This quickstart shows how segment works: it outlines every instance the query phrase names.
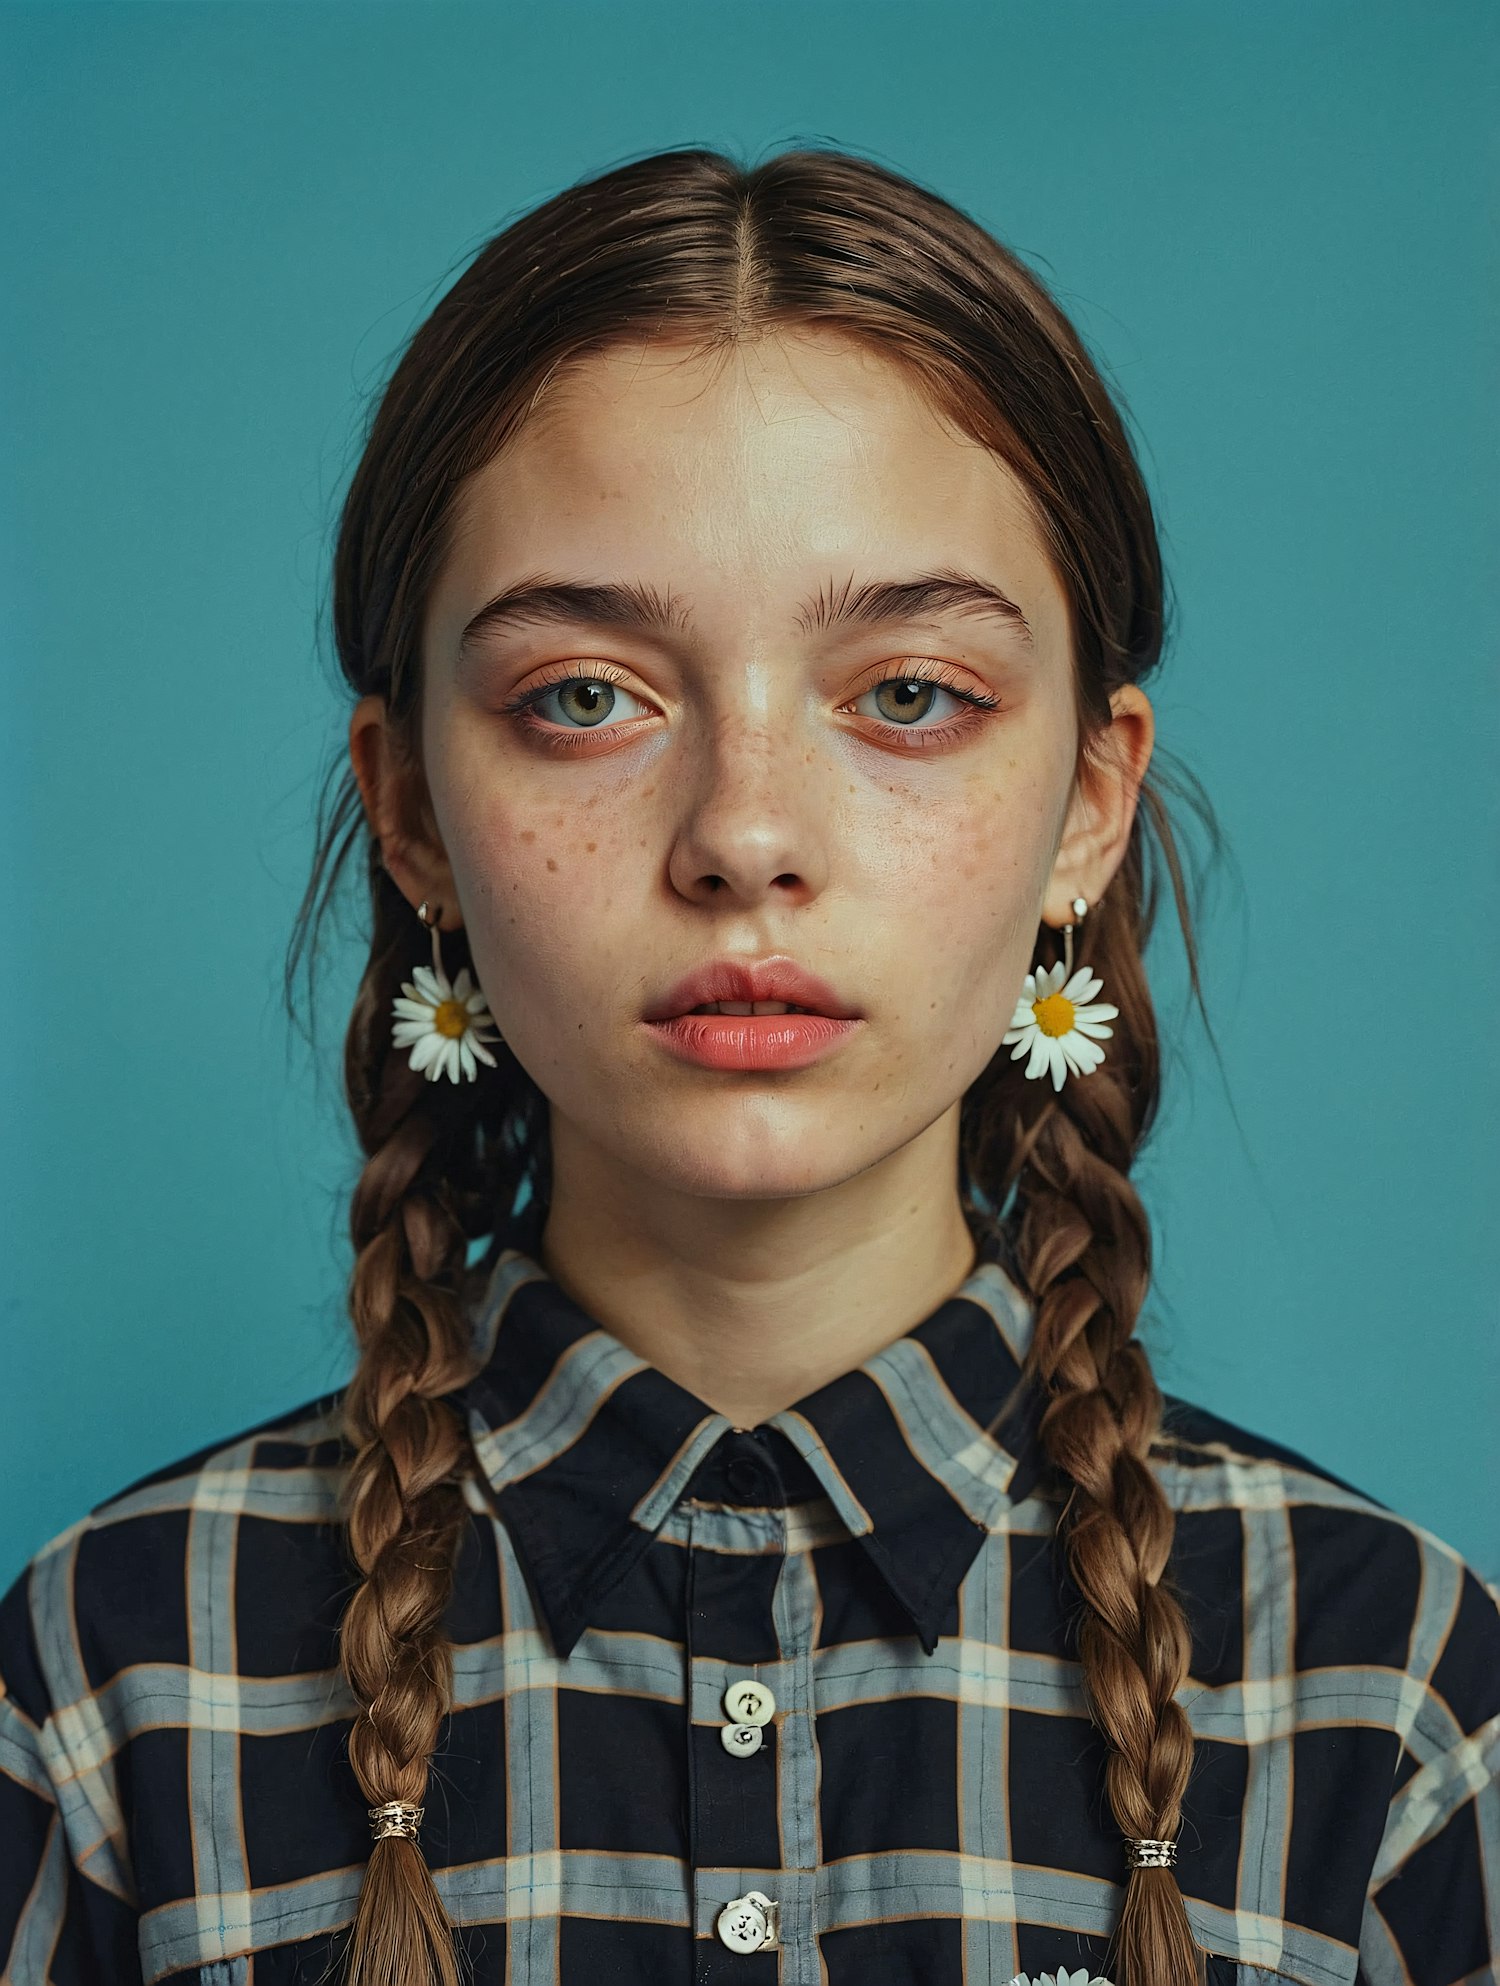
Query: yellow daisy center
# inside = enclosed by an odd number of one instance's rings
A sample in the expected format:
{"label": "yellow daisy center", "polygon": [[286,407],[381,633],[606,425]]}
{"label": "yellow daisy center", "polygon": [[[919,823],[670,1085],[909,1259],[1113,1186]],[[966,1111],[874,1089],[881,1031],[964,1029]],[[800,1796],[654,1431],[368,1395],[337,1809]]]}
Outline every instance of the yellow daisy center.
{"label": "yellow daisy center", "polygon": [[456,1039],[462,1037],[469,1024],[470,1017],[464,1005],[458,1001],[450,999],[441,1003],[434,1011],[432,1025],[438,1033],[448,1038]]}
{"label": "yellow daisy center", "polygon": [[1033,1012],[1037,1026],[1042,1033],[1050,1037],[1061,1037],[1073,1029],[1076,1007],[1059,991],[1033,1004]]}

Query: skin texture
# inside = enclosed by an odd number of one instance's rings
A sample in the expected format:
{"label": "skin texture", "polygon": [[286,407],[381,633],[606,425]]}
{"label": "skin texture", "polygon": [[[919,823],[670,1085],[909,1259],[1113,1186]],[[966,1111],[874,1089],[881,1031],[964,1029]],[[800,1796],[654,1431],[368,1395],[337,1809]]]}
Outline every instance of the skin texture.
{"label": "skin texture", "polygon": [[[463,926],[498,1029],[550,1101],[555,1189],[542,1247],[547,1270],[626,1344],[739,1426],[749,1427],[857,1364],[908,1329],[962,1283],[974,1259],[956,1188],[960,1099],[1000,1047],[1044,922],[1062,927],[1074,896],[1097,902],[1123,858],[1154,735],[1150,702],[1134,685],[1117,691],[1101,764],[1079,766],[1068,610],[1019,481],[1000,460],[946,423],[894,363],[833,332],[771,334],[710,358],[661,340],[597,354],[557,378],[502,455],[469,478],[424,624],[420,786],[390,747],[381,698],[363,698],[350,723],[350,753],[387,867],[410,901],[440,900],[445,930]],[[787,955],[822,976],[865,1018],[835,1054],[798,1071],[718,1073],[675,1061],[640,1024],[642,1009],[686,971],[713,958]],[[537,579],[650,584],[688,617],[686,632],[543,626],[494,631],[459,654],[464,626],[504,586]],[[971,611],[876,628],[810,629],[801,609],[872,581],[956,568],[999,586],[1023,611],[1033,636]],[[548,733],[587,741],[553,751],[500,706],[542,678],[606,667],[615,695],[562,690],[531,712]],[[900,690],[916,660],[1001,706],[974,710],[940,688],[916,699]],[[967,718],[957,736],[917,749],[905,740]]]}

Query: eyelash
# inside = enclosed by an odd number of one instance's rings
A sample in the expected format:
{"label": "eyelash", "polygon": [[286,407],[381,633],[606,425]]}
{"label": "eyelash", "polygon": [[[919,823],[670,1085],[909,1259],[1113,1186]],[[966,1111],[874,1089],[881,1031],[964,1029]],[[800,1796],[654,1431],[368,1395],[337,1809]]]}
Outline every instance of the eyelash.
{"label": "eyelash", "polygon": [[[999,710],[1001,700],[978,691],[961,688],[949,680],[945,665],[924,665],[920,659],[912,666],[871,683],[858,693],[859,699],[891,682],[931,682],[971,708],[970,713],[934,726],[902,726],[876,719],[886,732],[923,741],[907,749],[930,750],[934,742],[944,744],[966,734],[984,720],[978,713]],[[592,739],[609,727],[559,727],[539,721],[532,713],[537,705],[556,690],[577,683],[606,683],[623,685],[626,672],[606,663],[586,674],[568,670],[534,685],[501,706],[501,714],[514,718],[519,727],[555,749],[569,750],[574,740]]]}

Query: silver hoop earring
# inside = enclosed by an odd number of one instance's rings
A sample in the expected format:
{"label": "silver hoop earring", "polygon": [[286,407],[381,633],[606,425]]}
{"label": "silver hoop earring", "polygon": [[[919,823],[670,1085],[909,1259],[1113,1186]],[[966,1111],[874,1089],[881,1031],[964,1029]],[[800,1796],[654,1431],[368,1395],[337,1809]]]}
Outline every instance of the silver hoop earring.
{"label": "silver hoop earring", "polygon": [[432,935],[432,964],[415,966],[411,980],[402,983],[403,996],[393,1001],[393,1043],[397,1049],[410,1049],[409,1066],[433,1082],[446,1074],[452,1082],[478,1079],[478,1062],[498,1066],[485,1044],[503,1041],[487,1008],[484,993],[477,988],[466,965],[451,984],[442,965],[439,924],[443,906],[422,902],[417,913]]}
{"label": "silver hoop earring", "polygon": [[[1105,1023],[1118,1016],[1118,1007],[1107,1003],[1089,1004],[1104,984],[1086,965],[1073,972],[1074,920],[1064,926],[1065,958],[1056,964],[1028,972],[1002,1045],[1013,1045],[1011,1060],[1030,1054],[1024,1073],[1030,1080],[1050,1074],[1055,1091],[1060,1091],[1068,1074],[1085,1075],[1097,1068],[1106,1056],[1098,1040],[1111,1037],[1113,1029]],[[1073,918],[1081,924],[1090,906],[1079,896],[1072,903]]]}

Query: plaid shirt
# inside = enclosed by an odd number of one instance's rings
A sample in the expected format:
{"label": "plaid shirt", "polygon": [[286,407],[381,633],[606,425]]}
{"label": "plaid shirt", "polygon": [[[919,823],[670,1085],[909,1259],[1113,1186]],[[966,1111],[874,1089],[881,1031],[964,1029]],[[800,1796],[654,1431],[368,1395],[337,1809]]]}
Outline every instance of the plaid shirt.
{"label": "plaid shirt", "polygon": [[[1126,1869],[1072,1647],[1078,1600],[1050,1540],[1059,1508],[1043,1474],[1031,1393],[991,1439],[981,1430],[1016,1382],[1032,1319],[1002,1252],[987,1245],[963,1289],[868,1361],[752,1430],[739,1430],[598,1327],[537,1264],[538,1230],[521,1215],[485,1268],[475,1321],[488,1362],[460,1396],[478,1456],[451,1606],[456,1698],[434,1762],[420,1839],[480,1986],[1003,1986],[1017,1971],[1103,1970]],[[337,1667],[336,1626],[354,1580],[334,1511],[342,1451],[335,1394],[163,1470],[113,1498],[38,1553],[0,1605],[0,1937],[5,1986],[141,1981],[217,1986],[313,1986],[341,1952],[372,1838],[345,1748],[353,1706]],[[1213,1985],[1436,1986],[1495,1980],[1500,1954],[1500,1613],[1495,1595],[1449,1547],[1290,1452],[1174,1399],[1155,1460],[1178,1521],[1172,1569],[1193,1629],[1192,1672],[1179,1695],[1197,1738],[1176,1871]]]}

